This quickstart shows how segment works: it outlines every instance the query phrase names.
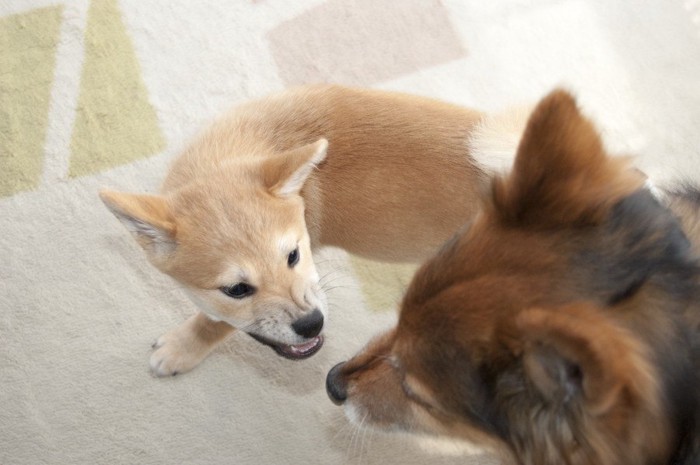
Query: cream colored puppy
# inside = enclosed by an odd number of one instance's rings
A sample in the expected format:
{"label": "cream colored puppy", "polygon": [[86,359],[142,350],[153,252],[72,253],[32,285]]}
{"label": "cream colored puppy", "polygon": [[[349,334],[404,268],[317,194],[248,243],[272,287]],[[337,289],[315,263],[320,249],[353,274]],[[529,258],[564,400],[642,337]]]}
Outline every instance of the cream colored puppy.
{"label": "cream colored puppy", "polygon": [[[324,245],[340,247],[354,254],[388,261],[418,261],[425,258],[474,215],[492,167],[512,158],[511,148],[505,151],[503,159],[479,160],[479,135],[495,132],[487,127],[503,124],[476,111],[416,96],[333,86],[316,86],[293,89],[261,100],[241,105],[206,131],[175,161],[158,195],[129,194],[105,190],[99,195],[107,206],[133,234],[153,265],[182,284],[201,311],[156,341],[150,363],[155,374],[162,376],[186,372],[194,367],[236,327],[275,349],[281,355],[295,359],[309,357],[321,347],[326,304],[312,257],[312,250]],[[486,151],[499,152],[485,142]]]}

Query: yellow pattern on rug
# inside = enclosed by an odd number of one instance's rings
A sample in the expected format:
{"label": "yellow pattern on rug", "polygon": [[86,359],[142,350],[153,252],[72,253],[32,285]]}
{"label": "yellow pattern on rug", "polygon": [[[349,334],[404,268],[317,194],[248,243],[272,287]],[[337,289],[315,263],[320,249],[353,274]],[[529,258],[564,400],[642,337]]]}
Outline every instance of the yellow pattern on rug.
{"label": "yellow pattern on rug", "polygon": [[350,255],[350,263],[355,275],[360,283],[360,287],[368,309],[375,312],[384,311],[392,311],[398,309],[405,290],[417,268],[417,265],[409,264],[397,264],[378,262]]}
{"label": "yellow pattern on rug", "polygon": [[159,127],[155,112],[148,100],[148,94],[141,77],[141,71],[129,38],[123,24],[116,0],[99,0],[91,3],[88,13],[88,22],[85,37],[85,57],[75,125],[71,143],[72,155],[69,172],[72,177],[90,174],[152,155],[164,149],[165,141]]}
{"label": "yellow pattern on rug", "polygon": [[44,147],[52,82],[55,65],[55,57],[61,21],[62,6],[44,8],[0,19],[0,56],[2,60],[0,76],[0,197],[8,196],[18,192],[35,188],[40,182],[44,157]]}

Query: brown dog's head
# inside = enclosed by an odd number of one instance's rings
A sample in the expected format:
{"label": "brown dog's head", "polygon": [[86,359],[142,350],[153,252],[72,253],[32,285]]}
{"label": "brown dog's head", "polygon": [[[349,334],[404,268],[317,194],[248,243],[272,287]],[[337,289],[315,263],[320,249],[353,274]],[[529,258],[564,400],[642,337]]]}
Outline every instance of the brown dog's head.
{"label": "brown dog's head", "polygon": [[666,463],[690,428],[698,395],[689,340],[698,337],[687,330],[683,315],[696,291],[696,266],[689,256],[689,244],[673,216],[642,187],[643,179],[621,159],[608,158],[593,126],[580,113],[572,96],[557,90],[542,101],[531,116],[510,176],[494,180],[491,199],[480,214],[417,272],[402,303],[398,327],[370,343],[358,356],[332,369],[327,379],[327,392],[336,403],[344,403],[348,417],[384,428],[445,434],[487,444],[508,452],[517,462],[529,464],[639,464]]}

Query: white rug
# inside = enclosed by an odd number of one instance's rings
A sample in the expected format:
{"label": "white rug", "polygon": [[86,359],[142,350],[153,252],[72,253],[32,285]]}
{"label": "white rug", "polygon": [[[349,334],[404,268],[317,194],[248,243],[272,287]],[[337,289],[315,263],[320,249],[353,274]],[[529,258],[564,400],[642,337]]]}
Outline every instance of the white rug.
{"label": "white rug", "polygon": [[577,92],[583,107],[601,126],[612,149],[638,155],[638,164],[662,184],[681,178],[700,181],[700,0],[515,0],[511,1],[439,0],[161,0],[0,0],[0,415],[0,464],[437,464],[492,463],[486,456],[458,457],[439,454],[410,438],[352,428],[324,393],[325,372],[357,351],[371,336],[395,320],[394,306],[412,270],[369,263],[332,251],[316,257],[326,278],[332,310],[324,350],[302,363],[284,360],[244,335],[236,335],[192,373],[168,379],[153,379],[147,365],[151,343],[163,332],[184,320],[194,309],[175,284],[151,269],[137,245],[98,200],[97,190],[104,186],[131,191],[155,192],[167,166],[192,134],[233,104],[302,82],[337,82],[424,94],[487,110],[533,101],[558,84]]}

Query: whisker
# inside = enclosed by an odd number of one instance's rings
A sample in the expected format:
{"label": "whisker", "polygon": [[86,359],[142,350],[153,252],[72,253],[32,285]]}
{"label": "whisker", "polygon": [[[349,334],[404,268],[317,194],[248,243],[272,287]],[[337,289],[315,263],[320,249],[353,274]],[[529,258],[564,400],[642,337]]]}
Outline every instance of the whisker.
{"label": "whisker", "polygon": [[338,281],[342,281],[344,279],[348,281],[353,283],[357,281],[350,275],[344,274],[340,274],[330,275],[330,274],[319,279],[319,283],[322,287],[334,282]]}
{"label": "whisker", "polygon": [[328,288],[324,288],[323,291],[327,293],[336,289],[346,289],[351,290],[356,292],[360,290],[358,286],[338,285],[337,286],[333,286]]}
{"label": "whisker", "polygon": [[344,418],[341,419],[346,420],[342,422],[342,427],[341,425],[331,439],[331,442],[335,442],[339,437],[341,434],[347,436],[347,434],[351,431],[352,427],[352,426],[349,421],[343,417]]}
{"label": "whisker", "polygon": [[322,286],[321,289],[325,291],[332,289],[336,287],[344,287],[350,289],[360,289],[361,286],[357,283],[352,281],[345,282],[341,281],[335,282],[331,283],[327,283]]}
{"label": "whisker", "polygon": [[339,258],[341,257],[335,258],[336,257],[328,258],[322,258],[316,259],[318,258],[314,257],[314,262],[316,265],[329,263],[336,264],[346,265],[349,261],[345,258]]}
{"label": "whisker", "polygon": [[333,267],[335,268],[325,269],[320,269],[320,273],[323,275],[330,275],[336,273],[340,273],[346,275],[347,275],[351,274],[351,270],[346,267]]}
{"label": "whisker", "polygon": [[350,458],[354,457],[354,441],[359,430],[357,426],[358,425],[352,424],[352,432],[348,446],[346,450],[346,455],[349,459]]}
{"label": "whisker", "polygon": [[360,425],[361,435],[360,447],[359,460],[358,460],[361,464],[365,449],[365,440],[367,431],[369,428],[365,426],[365,422],[367,418],[369,413],[367,412],[364,416],[362,420]]}

